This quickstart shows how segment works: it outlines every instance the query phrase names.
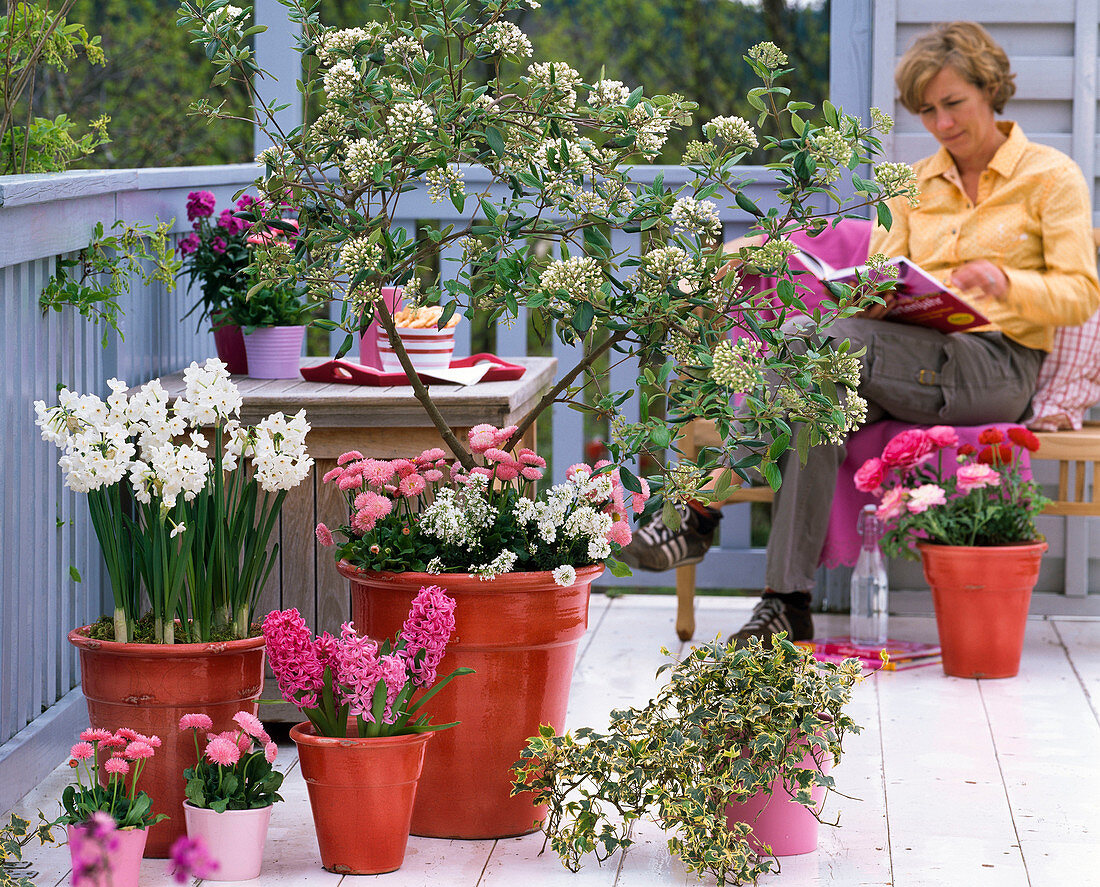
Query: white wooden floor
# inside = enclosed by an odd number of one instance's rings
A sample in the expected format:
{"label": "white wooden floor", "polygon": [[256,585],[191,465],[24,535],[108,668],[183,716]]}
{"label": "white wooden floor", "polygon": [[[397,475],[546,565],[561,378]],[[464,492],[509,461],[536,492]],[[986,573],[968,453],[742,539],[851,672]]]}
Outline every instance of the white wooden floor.
{"label": "white wooden floor", "polygon": [[[782,870],[759,883],[786,887],[884,885],[899,887],[1048,887],[1100,885],[1100,729],[1096,710],[1100,692],[1100,621],[1038,617],[1029,623],[1022,672],[1016,679],[982,682],[944,677],[938,666],[878,675],[857,687],[851,713],[866,730],[847,744],[847,755],[834,774],[846,798],[832,798],[842,828],[824,828],[817,852],[782,860]],[[321,870],[306,795],[291,746],[280,757],[289,774],[269,834],[264,872],[250,884],[348,886],[378,879],[388,887],[492,887],[576,885],[580,887],[651,887],[699,883],[667,854],[661,833],[653,826],[638,831],[639,844],[601,868],[593,862],[573,876],[549,852],[540,856],[541,836],[474,842],[412,838],[402,870],[375,878],[338,876]],[[579,653],[568,724],[605,726],[610,709],[644,701],[652,694],[662,644],[676,651],[671,597],[593,597],[589,631]],[[751,607],[751,599],[699,598],[697,637],[710,638],[738,627]],[[30,849],[39,887],[67,883],[68,848]],[[51,815],[69,770],[62,765],[15,810],[35,821],[38,808]],[[896,617],[891,620],[891,637],[935,640],[932,618]],[[144,861],[141,882],[146,887],[168,887],[167,862]],[[846,633],[846,616],[818,616],[818,633]]]}

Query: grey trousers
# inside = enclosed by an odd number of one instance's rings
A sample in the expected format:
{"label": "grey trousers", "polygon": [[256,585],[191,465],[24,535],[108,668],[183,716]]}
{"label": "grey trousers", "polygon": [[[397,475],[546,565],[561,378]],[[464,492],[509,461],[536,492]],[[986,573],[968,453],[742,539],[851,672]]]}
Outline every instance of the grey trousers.
{"label": "grey trousers", "polygon": [[[868,423],[887,418],[918,424],[974,425],[1021,420],[1028,409],[1045,352],[1024,347],[999,333],[960,333],[947,335],[927,328],[861,318],[851,318],[833,323],[827,333],[836,341],[851,340],[853,349],[866,348],[858,393],[868,401]],[[824,544],[839,468],[847,455],[845,446],[826,444],[810,448],[805,466],[791,450],[781,460],[782,484],[774,499],[765,577],[768,588],[776,592],[810,591]]]}

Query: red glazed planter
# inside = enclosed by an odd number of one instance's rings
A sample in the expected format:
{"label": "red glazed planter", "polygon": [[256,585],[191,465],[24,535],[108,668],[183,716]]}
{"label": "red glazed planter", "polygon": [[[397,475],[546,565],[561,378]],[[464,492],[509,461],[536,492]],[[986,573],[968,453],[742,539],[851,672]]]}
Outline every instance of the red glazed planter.
{"label": "red glazed planter", "polygon": [[204,712],[213,719],[213,733],[236,728],[231,716],[242,710],[257,714],[257,701],[263,688],[264,639],[260,637],[226,642],[166,645],[91,640],[86,627],[69,632],[68,639],[79,651],[82,686],[91,726],[113,730],[126,726],[147,735],[158,735],[163,742],[143,771],[138,788],[151,796],[153,811],[171,817],[149,828],[145,857],[167,858],[171,844],[186,831],[181,807],[185,799],[183,771],[195,763],[195,747],[191,732],[180,732],[178,722],[183,713]]}
{"label": "red glazed planter", "polygon": [[411,828],[416,836],[479,839],[513,836],[532,832],[546,808],[534,806],[528,793],[511,798],[512,768],[529,738],[545,723],[563,731],[577,645],[586,631],[590,583],[603,572],[602,564],[578,569],[576,583],[567,589],[556,585],[550,572],[505,574],[489,582],[467,574],[385,573],[363,572],[342,561],[338,569],[351,580],[353,621],[358,631],[375,639],[395,636],[403,624],[413,599],[422,586],[441,585],[456,601],[456,629],[437,674],[444,677],[457,667],[472,667],[476,673],[456,679],[426,705],[434,724],[461,721],[460,725],[439,733],[427,757]]}
{"label": "red glazed planter", "polygon": [[243,335],[240,326],[233,324],[227,324],[213,330],[214,339],[218,358],[226,364],[228,372],[233,375],[247,375],[248,371],[247,356],[245,350]]}
{"label": "red glazed planter", "polygon": [[1046,543],[1038,542],[1024,545],[977,547],[919,544],[925,578],[931,587],[942,654],[943,671],[950,676],[973,678],[1004,678],[1016,676],[1019,669],[1032,590],[1037,580]]}
{"label": "red glazed planter", "polygon": [[429,733],[370,738],[341,738],[317,736],[310,722],[303,722],[291,728],[290,737],[297,745],[301,770],[306,783],[323,867],[333,873],[360,875],[392,872],[400,867],[404,859],[414,802],[425,756],[425,747],[434,734]]}

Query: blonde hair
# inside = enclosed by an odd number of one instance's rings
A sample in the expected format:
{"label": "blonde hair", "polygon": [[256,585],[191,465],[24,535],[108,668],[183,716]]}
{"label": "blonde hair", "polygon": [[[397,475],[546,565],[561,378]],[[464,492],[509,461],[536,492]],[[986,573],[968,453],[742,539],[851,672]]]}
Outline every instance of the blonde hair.
{"label": "blonde hair", "polygon": [[999,114],[1015,92],[1015,75],[1011,70],[1007,55],[982,26],[974,22],[957,21],[935,26],[932,30],[918,37],[905,53],[897,67],[895,78],[901,104],[912,113],[918,113],[928,84],[944,67],[950,65],[966,80],[988,94],[993,110]]}

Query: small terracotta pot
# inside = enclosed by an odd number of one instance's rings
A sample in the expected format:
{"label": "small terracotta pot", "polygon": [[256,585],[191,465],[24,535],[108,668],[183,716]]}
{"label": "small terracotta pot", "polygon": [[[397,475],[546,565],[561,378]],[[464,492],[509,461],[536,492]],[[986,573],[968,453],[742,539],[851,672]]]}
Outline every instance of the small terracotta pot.
{"label": "small terracotta pot", "polygon": [[88,626],[69,632],[68,639],[79,651],[82,688],[92,726],[113,731],[125,726],[147,735],[157,735],[163,742],[142,772],[138,788],[151,796],[153,813],[166,813],[170,818],[148,828],[147,857],[167,858],[170,846],[185,830],[181,807],[185,798],[182,772],[195,763],[195,747],[190,731],[179,731],[178,723],[183,714],[202,711],[213,719],[213,733],[236,728],[232,716],[241,710],[257,714],[257,701],[263,688],[264,639],[260,637],[225,642],[167,645],[90,640],[87,636]]}
{"label": "small terracotta pot", "polygon": [[977,547],[918,544],[925,577],[931,587],[945,675],[970,678],[1005,678],[1015,676],[1019,670],[1031,595],[1038,578],[1045,541],[1022,545]]}
{"label": "small terracotta pot", "polygon": [[213,330],[214,339],[218,358],[227,365],[227,371],[233,375],[247,375],[248,371],[247,356],[245,350],[243,335],[240,326],[233,324],[226,324]]}
{"label": "small terracotta pot", "polygon": [[339,738],[318,736],[308,721],[291,728],[290,737],[297,744],[301,771],[306,782],[323,868],[338,874],[378,874],[397,870],[404,860],[414,800],[425,756],[425,747],[434,734],[428,733],[372,738]]}
{"label": "small terracotta pot", "polygon": [[132,827],[118,830],[113,834],[118,844],[107,858],[106,869],[89,878],[82,879],[78,885],[75,879],[76,866],[77,861],[72,851],[74,847],[73,838],[74,826],[70,825],[66,827],[73,864],[73,887],[138,887],[141,862],[149,831]]}
{"label": "small terracotta pot", "polygon": [[199,808],[186,801],[183,806],[188,837],[201,838],[217,868],[203,880],[222,881],[242,881],[258,878],[262,866],[264,846],[274,805],[244,810],[228,810],[222,813],[206,808]]}
{"label": "small terracotta pot", "polygon": [[512,765],[518,760],[528,738],[537,735],[540,725],[549,724],[559,732],[563,729],[577,647],[586,630],[590,583],[603,572],[603,565],[579,568],[573,587],[558,587],[550,572],[509,573],[488,582],[470,574],[382,573],[363,572],[342,561],[338,569],[351,580],[353,622],[359,631],[377,640],[394,637],[402,626],[414,597],[423,586],[439,585],[456,600],[454,633],[437,673],[442,677],[459,667],[472,667],[476,673],[455,679],[423,708],[437,725],[459,721],[459,726],[440,732],[428,753],[411,831],[420,836],[479,839],[513,836],[532,832],[546,808],[534,806],[530,792],[511,797]]}

